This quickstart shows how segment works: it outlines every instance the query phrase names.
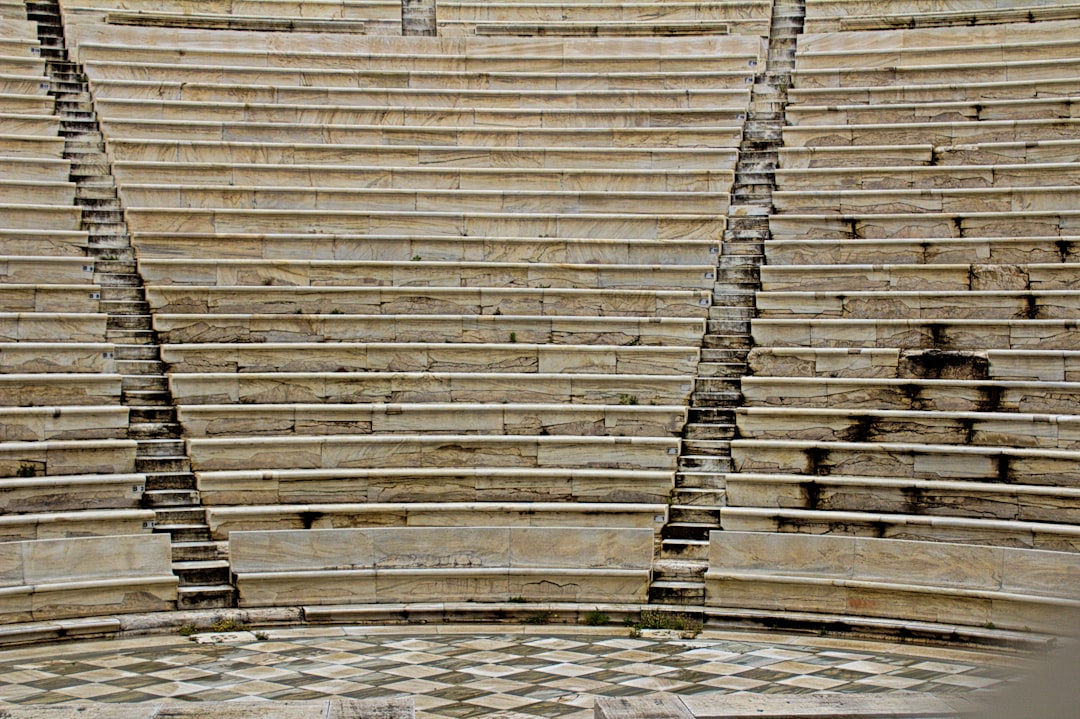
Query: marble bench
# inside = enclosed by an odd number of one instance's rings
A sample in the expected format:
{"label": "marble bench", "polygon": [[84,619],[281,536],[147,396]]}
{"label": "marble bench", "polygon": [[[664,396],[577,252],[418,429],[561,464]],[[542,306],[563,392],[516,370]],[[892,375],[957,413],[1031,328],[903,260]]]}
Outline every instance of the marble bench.
{"label": "marble bench", "polygon": [[6,542],[41,539],[67,538],[142,533],[149,536],[154,526],[155,514],[151,509],[83,509],[75,511],[50,511],[6,514],[0,516],[0,545]]}
{"label": "marble bench", "polygon": [[988,320],[1017,318],[1046,319],[1074,319],[1080,307],[1080,290],[976,290],[964,291],[916,290],[849,290],[841,289],[812,291],[759,291],[755,299],[760,318],[800,317],[804,318],[899,319],[984,319]]}
{"label": "marble bench", "polygon": [[743,377],[742,390],[748,404],[755,406],[794,407],[841,407],[851,410],[916,410],[954,412],[1010,412],[1070,414],[1076,409],[1080,384],[1071,382],[1007,381],[981,378],[957,379],[829,377],[754,377]]}
{"label": "marble bench", "polygon": [[11,477],[0,479],[0,510],[5,514],[39,513],[69,511],[112,509],[135,509],[140,507],[146,483],[145,474],[99,474],[55,475],[47,477]]}
{"label": "marble bench", "polygon": [[[1049,263],[1032,262],[1016,263],[990,262],[976,255],[971,263],[885,264],[861,264],[851,263],[821,264],[805,263],[764,265],[760,268],[762,288],[765,292],[811,291],[828,292],[843,288],[858,292],[891,290],[940,292],[947,291],[1054,291],[1070,289],[1075,283],[1080,263],[1060,261]],[[1060,260],[1061,250],[1057,243],[1053,243],[1055,252]]]}
{"label": "marble bench", "polygon": [[139,534],[0,543],[0,551],[5,569],[0,582],[0,622],[8,623],[121,613],[160,611],[175,609],[178,580],[171,570],[170,545],[168,536]]}
{"label": "marble bench", "polygon": [[870,167],[913,169],[920,166],[962,166],[1046,164],[1080,162],[1080,140],[1065,139],[1061,140],[1040,140],[947,144],[853,145],[780,148],[779,153],[779,167],[790,170],[813,168]]}
{"label": "marble bench", "polygon": [[[994,271],[992,265],[1022,266],[1030,264],[1073,263],[1080,259],[1080,238],[1068,236],[1000,237],[973,237],[850,239],[841,238],[793,240],[772,240],[766,249],[770,266],[805,265],[821,265],[827,263],[831,267],[846,264],[898,265],[902,264],[921,265],[929,270],[932,265],[966,263],[985,276]],[[985,270],[980,269],[981,265],[991,265]]]}
{"label": "marble bench", "polygon": [[[891,539],[904,539],[948,543],[966,543],[1028,548],[1080,554],[1080,529],[1074,523],[1057,523],[1046,521],[1024,521],[983,517],[943,516],[909,513],[893,513],[876,509],[865,511],[847,511],[726,506],[720,510],[720,525],[729,531],[769,532],[808,535],[842,535]],[[909,507],[910,513],[918,510],[914,507]]]}
{"label": "marble bench", "polygon": [[[866,85],[870,78],[843,76],[843,85],[817,87],[813,84],[816,79],[812,71],[804,80],[808,84],[789,89],[790,106],[834,106],[945,103],[970,103],[982,100],[1000,101],[1004,100],[1015,101],[1038,98],[1070,96],[1080,92],[1080,78],[1059,75],[1043,79],[1026,79],[1001,81],[939,84],[935,82],[918,83],[917,73],[897,69],[893,76],[900,76],[896,81],[880,85]],[[882,73],[868,70],[868,76]]]}
{"label": "marble bench", "polygon": [[973,481],[1039,484],[1050,486],[1076,486],[1080,476],[1077,461],[1080,455],[1077,451],[1036,448],[985,447],[908,443],[868,442],[821,442],[801,440],[732,440],[731,451],[738,472],[833,475],[845,476],[870,475],[879,477],[953,481]]}
{"label": "marble bench", "polygon": [[439,23],[523,23],[530,22],[545,26],[550,22],[602,23],[607,22],[642,23],[695,22],[699,23],[735,21],[768,18],[771,5],[767,0],[741,3],[728,0],[709,0],[705,2],[677,2],[666,0],[619,5],[603,2],[557,2],[527,3],[508,1],[487,3],[468,0],[444,0],[440,7]]}
{"label": "marble bench", "polygon": [[[219,61],[215,64],[189,64],[158,62],[146,62],[135,65],[111,60],[96,60],[85,63],[88,75],[95,78],[132,81],[199,82],[217,84],[335,87],[358,87],[362,86],[442,89],[461,88],[486,89],[526,87],[536,90],[634,90],[681,87],[691,89],[744,88],[754,75],[748,59],[732,69],[689,72],[670,71],[666,72],[612,68],[609,72],[586,71],[568,72],[550,71],[550,61],[538,60],[535,69],[472,71],[464,69],[404,69],[399,66],[354,68],[327,68],[318,64],[320,59],[311,59],[307,66],[300,58],[293,58],[294,64],[278,67]],[[456,66],[454,57],[446,57],[446,63],[449,68]],[[616,63],[609,59],[605,64],[610,67]]]}
{"label": "marble bench", "polygon": [[83,406],[119,405],[121,396],[121,376],[117,374],[104,374],[66,373],[40,373],[28,374],[22,373],[0,374],[0,407],[28,407]]}
{"label": "marble bench", "polygon": [[[27,173],[42,172],[39,165],[31,160],[61,162],[59,154],[36,157],[10,157],[19,152],[19,147],[9,147],[20,139],[23,145],[28,145],[26,141],[36,137],[42,138],[50,136],[57,138],[59,127],[59,118],[53,115],[41,114],[28,114],[21,112],[0,112],[0,151],[4,156],[5,164],[19,169],[20,162],[28,164]],[[62,179],[67,179],[65,175]]]}
{"label": "marble bench", "polygon": [[[6,312],[27,313],[31,312],[50,313],[92,313],[99,311],[101,290],[100,286],[84,284],[28,284],[6,283],[0,280],[0,304]],[[0,257],[0,265],[4,261]]]}
{"label": "marble bench", "polygon": [[449,502],[420,502],[336,504],[208,506],[206,510],[211,540],[226,541],[233,532],[369,528],[388,527],[444,527],[463,528],[510,525],[524,527],[588,527],[618,529],[643,529],[657,537],[666,519],[667,504],[634,504],[615,502]]}
{"label": "marble bench", "polygon": [[[686,421],[686,411],[683,406],[663,405],[626,406],[618,404],[531,404],[517,403],[497,404],[481,394],[475,401],[375,404],[299,403],[183,405],[178,408],[179,419],[188,437],[233,437],[237,436],[288,437],[316,435],[357,437],[368,436],[388,438],[392,435],[440,434],[459,433],[474,436],[516,436],[529,435],[572,436],[677,437]],[[0,413],[0,424],[6,417]]]}
{"label": "marble bench", "polygon": [[92,474],[134,473],[136,445],[135,440],[119,439],[85,439],[81,440],[51,440],[36,442],[6,441],[0,443],[0,477],[65,475],[81,473]]}
{"label": "marble bench", "polygon": [[305,469],[200,471],[196,473],[197,487],[203,503],[208,506],[236,505],[241,506],[334,503],[452,502],[610,502],[657,505],[666,503],[673,486],[673,473],[669,471],[624,469],[478,467],[435,468]]}
{"label": "marble bench", "polygon": [[885,378],[964,379],[990,379],[1002,381],[1080,382],[1080,350],[992,350],[961,352],[945,352],[930,350],[901,350],[894,348],[806,348],[758,347],[750,350],[747,360],[752,376]]}
{"label": "marble bench", "polygon": [[24,180],[5,175],[5,179],[0,180],[0,190],[3,194],[5,202],[13,204],[22,203],[44,205],[65,205],[74,203],[75,195],[75,184],[67,181],[55,182],[32,178]]}
{"label": "marble bench", "polygon": [[706,605],[875,617],[1032,631],[1047,631],[1057,634],[1075,623],[1080,605],[1076,592],[1080,560],[1075,554],[1003,547],[858,537],[789,535],[737,531],[711,532],[709,568],[706,573]]}
{"label": "marble bench", "polygon": [[705,317],[711,304],[711,292],[702,290],[631,290],[560,288],[427,287],[219,286],[147,285],[145,294],[152,310],[166,314],[230,314],[241,313],[328,314],[377,316],[434,314],[443,315],[568,316],[612,317],[658,317],[681,318]]}
{"label": "marble bench", "polygon": [[[479,466],[518,468],[601,468],[673,471],[677,462],[679,442],[677,438],[655,437],[507,436],[446,434],[396,435],[389,436],[320,436],[193,438],[185,440],[194,471],[267,469],[310,469],[318,467],[329,469],[420,468]],[[0,443],[0,454],[6,445]]]}
{"label": "marble bench", "polygon": [[[273,85],[239,85],[227,83],[128,80],[90,77],[95,100],[147,100],[155,103],[194,102],[212,111],[219,102],[227,106],[239,103],[247,105],[272,104],[337,108],[412,108],[416,111],[447,108],[473,108],[477,110],[599,110],[607,108],[654,109],[706,109],[745,108],[750,99],[748,88],[662,89],[654,87],[636,91],[591,89],[587,94],[576,90],[542,90],[518,87],[490,89],[466,88],[332,87]],[[114,115],[118,104],[103,104],[103,114]]]}
{"label": "marble bench", "polygon": [[[554,345],[525,343],[471,344],[418,341],[414,343],[385,343],[373,342],[168,344],[161,347],[163,361],[170,365],[171,391],[182,397],[203,397],[200,385],[211,393],[239,400],[266,379],[289,380],[280,373],[363,373],[376,378],[419,371],[434,382],[466,383],[460,386],[468,389],[470,381],[464,374],[478,374],[489,387],[499,383],[496,374],[511,373],[513,382],[527,383],[530,374],[540,374],[556,388],[568,382],[575,387],[575,375],[586,375],[577,388],[594,387],[597,393],[604,387],[636,387],[632,393],[645,390],[634,383],[641,381],[665,385],[669,379],[692,376],[700,357],[697,348],[681,347],[606,345]],[[0,344],[0,368],[4,368],[8,349]],[[406,387],[411,378],[402,377]]]}
{"label": "marble bench", "polygon": [[[921,63],[916,59],[909,59],[906,53],[900,65],[870,57],[865,65],[856,67],[806,67],[801,62],[792,75],[794,84],[801,88],[853,88],[861,86],[946,86],[952,83],[970,82],[973,91],[983,85],[997,83],[1039,82],[1070,78],[1075,75],[1078,60],[1074,57],[1029,59],[1016,61],[996,59],[992,57],[945,63]],[[1039,97],[1031,94],[1032,99]]]}
{"label": "marble bench", "polygon": [[1023,320],[985,319],[830,319],[759,319],[752,321],[751,330],[755,345],[765,347],[814,347],[936,349],[955,351],[968,350],[1073,350],[1080,349],[1080,337],[1073,319]]}
{"label": "marble bench", "polygon": [[[154,313],[153,323],[164,344],[238,342],[243,343],[280,342],[388,342],[392,343],[431,342],[474,344],[509,343],[571,345],[591,344],[699,347],[705,328],[705,320],[692,318],[554,316],[550,317],[492,315],[333,315],[243,314],[223,315]],[[1047,330],[1058,329],[1062,323],[1058,322]],[[0,314],[0,331],[3,327],[3,318]]]}
{"label": "marble bench", "polygon": [[[54,188],[59,183],[67,183],[70,170],[70,161],[58,158],[39,158],[9,157],[4,154],[2,144],[0,144],[0,176],[22,183],[27,182],[35,182],[47,183],[45,187]],[[12,116],[0,116],[0,134],[15,130]],[[36,122],[29,122],[30,127],[25,127],[26,134],[45,134],[48,130],[48,124],[44,123],[39,127]],[[12,185],[5,185],[5,194]]]}
{"label": "marble bench", "polygon": [[115,374],[115,347],[112,343],[44,342],[19,341],[0,343],[0,374],[26,375],[48,373],[82,374],[86,375],[101,374],[110,375]]}
{"label": "marble bench", "polygon": [[836,125],[838,124],[785,126],[783,130],[784,147],[858,146],[931,144],[935,146],[950,146],[979,143],[1012,143],[1035,140],[1080,140],[1080,121],[1072,117],[1060,118],[1008,120],[984,120]]}
{"label": "marble bench", "polygon": [[[1073,237],[1080,233],[1080,214],[1064,201],[1059,204],[1054,200],[1052,192],[1043,196],[1049,206],[1056,204],[1059,209],[1041,209],[994,211],[984,211],[969,208],[964,202],[957,202],[955,210],[948,212],[931,211],[868,211],[848,214],[832,213],[791,213],[775,214],[770,217],[770,228],[775,238],[783,240],[808,239],[856,239],[978,237],[1008,236]],[[930,197],[931,203],[941,201]]]}
{"label": "marble bench", "polygon": [[11,229],[46,229],[66,231],[81,230],[82,212],[79,207],[73,206],[38,204],[5,204],[0,204],[0,227]]}
{"label": "marble bench", "polygon": [[[477,237],[517,234],[545,239],[629,237],[643,239],[716,239],[722,236],[726,223],[725,216],[717,214],[675,214],[627,215],[621,212],[605,213],[490,213],[453,211],[427,212],[320,210],[229,209],[129,208],[124,212],[132,232],[254,233],[301,232],[316,226],[326,234],[432,234]],[[4,206],[0,206],[0,224],[5,219]]]}
{"label": "marble bench", "polygon": [[[715,265],[696,262],[643,265],[629,262],[620,264],[531,262],[493,260],[476,262],[467,261],[423,260],[415,255],[395,261],[300,260],[294,259],[259,260],[226,258],[205,259],[139,258],[139,272],[146,284],[162,287],[173,285],[210,285],[227,286],[250,285],[307,286],[454,287],[549,288],[556,285],[585,289],[652,289],[711,290],[715,281]],[[713,257],[706,252],[701,258]]]}
{"label": "marble bench", "polygon": [[[165,121],[124,123],[105,122],[112,135],[107,143],[117,171],[122,174],[147,163],[184,169],[186,164],[215,165],[290,165],[333,166],[345,163],[384,167],[452,168],[490,170],[496,167],[507,170],[539,168],[549,170],[582,169],[602,170],[681,171],[706,170],[723,173],[735,166],[738,153],[724,138],[722,146],[710,146],[700,132],[696,139],[681,128],[654,130],[635,128],[612,130],[605,135],[583,135],[578,139],[591,141],[584,146],[543,146],[544,134],[523,145],[494,145],[501,137],[528,139],[527,128],[516,129],[498,128],[470,133],[488,141],[488,145],[420,144],[432,129],[415,128],[414,142],[385,144],[350,144],[334,141],[336,129],[289,124],[285,131],[297,130],[296,142],[282,142],[279,136],[259,141],[257,134],[276,135],[282,128],[267,124],[200,122],[189,124]],[[251,133],[247,140],[233,141],[221,139],[235,133]],[[448,130],[455,144],[464,131]],[[690,139],[689,147],[676,144],[680,138]],[[641,142],[635,147],[629,144],[635,136]],[[934,148],[927,146],[924,154],[929,158]],[[218,139],[199,139],[207,133]],[[174,139],[152,137],[160,133]],[[135,134],[139,139],[122,139]],[[598,146],[601,139],[610,146]]]}
{"label": "marble bench", "polygon": [[5,284],[10,283],[21,284],[25,286],[54,284],[65,285],[84,284],[94,289],[99,289],[92,284],[94,280],[94,260],[84,257],[76,257],[0,254],[0,283]]}
{"label": "marble bench", "polygon": [[[273,187],[211,185],[191,186],[178,182],[152,185],[120,184],[119,193],[127,208],[227,208],[231,210],[287,209],[362,212],[432,213],[468,211],[474,213],[534,214],[548,212],[555,214],[623,214],[631,217],[661,214],[673,207],[684,213],[700,215],[711,212],[722,215],[728,211],[729,195],[726,189],[722,192],[609,190],[569,190],[519,189],[511,173],[506,173],[501,189],[435,189],[407,187],[377,188],[287,186]],[[997,210],[1010,210],[1022,203],[1045,209],[1072,200],[1070,189],[1045,187],[1049,199],[1039,202],[1039,189],[1002,191],[1002,198],[986,198],[986,204]],[[948,209],[958,202],[950,197],[951,203],[943,198],[935,210]],[[815,203],[809,203],[812,209],[818,209]],[[865,209],[859,204],[854,210]]]}
{"label": "marble bench", "polygon": [[1067,97],[1054,97],[1014,99],[991,99],[981,98],[969,101],[920,101],[871,105],[854,104],[831,106],[807,105],[793,105],[786,108],[785,117],[791,126],[862,126],[892,123],[907,124],[934,122],[976,122],[1042,120],[1075,117],[1072,110],[1073,98]]}
{"label": "marble bench", "polygon": [[[126,438],[128,431],[128,407],[110,406],[54,407],[46,406],[24,407],[0,407],[0,441],[30,441]],[[4,383],[0,383],[0,388],[5,389]]]}
{"label": "marble bench", "polygon": [[50,313],[28,312],[0,312],[0,342],[76,342],[80,343],[104,341],[107,315],[103,313]]}
{"label": "marble bench", "polygon": [[[703,36],[671,39],[638,37],[630,48],[621,39],[596,37],[585,40],[565,38],[382,38],[347,37],[313,42],[292,38],[285,44],[276,37],[281,52],[269,52],[256,33],[216,35],[189,30],[171,32],[146,28],[138,30],[139,42],[121,43],[110,28],[79,27],[78,56],[88,69],[100,68],[100,74],[112,76],[113,69],[125,78],[126,69],[154,65],[288,68],[374,72],[494,72],[611,73],[658,72],[671,73],[744,71],[756,67],[762,53],[758,38]],[[670,52],[673,45],[683,52]],[[582,52],[583,43],[587,43],[588,52]]]}
{"label": "marble bench", "polygon": [[994,482],[899,479],[870,476],[818,476],[744,473],[724,475],[725,494],[729,507],[762,507],[847,512],[862,512],[1038,522],[1074,525],[1080,520],[1080,488]]}
{"label": "marble bench", "polygon": [[38,56],[33,56],[28,53],[29,48],[14,46],[9,42],[0,41],[0,73],[7,74],[44,76],[45,70],[44,61]]}
{"label": "marble bench", "polygon": [[[862,3],[861,9],[847,0],[812,0],[812,4],[808,6],[805,31],[816,33],[842,30],[846,31],[917,27],[962,26],[1008,23],[1030,23],[1077,18],[1080,14],[1080,5],[1069,3],[1042,4],[1037,2],[1003,7],[988,2],[980,7],[964,6],[932,11],[899,7],[890,9],[890,14],[880,14],[873,5]],[[820,12],[819,1],[822,9],[832,7],[831,11]]]}
{"label": "marble bench", "polygon": [[735,412],[739,438],[769,440],[857,441],[866,442],[879,441],[984,446],[1041,447],[1072,450],[1080,449],[1080,416],[1073,414],[1046,414],[981,411],[955,411],[934,409],[906,410],[880,409],[862,404],[856,409],[842,405],[824,408],[811,406],[764,407],[760,406],[742,407]]}
{"label": "marble bench", "polygon": [[[11,131],[18,128],[11,128],[7,131],[0,132],[0,144],[3,148],[3,154],[10,157],[31,158],[48,158],[52,159],[62,157],[64,146],[64,139],[56,134],[25,135]],[[58,121],[54,118],[48,121],[49,128],[58,127]],[[43,229],[41,228],[22,228],[26,229]],[[4,229],[14,229],[5,227]]]}
{"label": "marble bench", "polygon": [[646,600],[652,561],[652,531],[648,529],[575,527],[478,526],[474,527],[398,527],[359,529],[237,532],[230,537],[230,566],[237,583],[240,607],[449,601],[505,602],[519,597],[528,601],[621,602]]}
{"label": "marble bench", "polygon": [[892,214],[925,212],[938,214],[959,213],[1013,213],[1028,210],[1036,212],[1048,212],[1058,209],[1070,209],[1075,206],[1080,191],[1068,185],[1038,186],[1019,186],[895,189],[832,189],[792,191],[780,190],[773,193],[775,212],[783,214],[806,213],[838,213],[846,215],[869,215],[876,212]]}
{"label": "marble bench", "polygon": [[187,256],[208,256],[211,252],[220,259],[289,260],[301,250],[306,261],[371,262],[447,262],[467,268],[481,262],[518,263],[543,266],[553,264],[576,265],[714,265],[720,248],[718,239],[563,238],[537,242],[537,238],[514,236],[455,237],[418,234],[407,235],[303,234],[191,233],[139,233],[131,239],[144,258],[178,259]]}
{"label": "marble bench", "polygon": [[[6,94],[0,93],[0,113],[35,116],[48,115],[54,109],[54,101],[51,96],[34,94]],[[38,79],[38,82],[47,84],[47,81]]]}
{"label": "marble bench", "polygon": [[12,74],[0,73],[0,96],[14,95],[37,96],[47,96],[49,86],[48,80],[42,75],[34,74]]}
{"label": "marble bench", "polygon": [[[453,372],[405,371],[383,372],[326,372],[170,373],[169,385],[175,401],[182,405],[238,403],[244,405],[267,402],[336,403],[434,403],[468,402],[574,404],[604,405],[681,406],[687,402],[693,383],[692,375],[587,374],[582,372],[472,372],[465,368]],[[300,356],[308,351],[303,347],[293,350]]]}
{"label": "marble bench", "polygon": [[[390,189],[458,190],[462,192],[504,190],[512,185],[514,192],[549,192],[558,197],[570,192],[701,193],[728,192],[734,179],[733,170],[682,170],[594,168],[586,157],[582,168],[483,168],[364,166],[353,164],[352,158],[344,157],[349,164],[322,165],[310,164],[274,164],[224,165],[217,163],[126,163],[113,166],[113,174],[128,194],[160,193],[160,185],[171,183],[177,187],[182,202],[192,202],[191,191],[206,192],[212,196],[211,187],[228,187],[236,194],[227,196],[230,205],[247,192],[254,192],[256,199],[265,200],[265,192],[286,187],[310,187],[317,195],[330,188],[370,189],[374,191]],[[1069,178],[1065,167],[1061,167],[1063,180]]]}
{"label": "marble bench", "polygon": [[783,169],[776,170],[777,188],[783,191],[871,191],[929,189],[946,189],[950,190],[1019,187],[1051,187],[1077,184],[1080,180],[1080,163],[1043,163],[1013,164],[1003,165],[956,165],[913,167],[862,167],[854,166]]}
{"label": "marble bench", "polygon": [[[196,118],[101,118],[100,123],[108,137],[152,140],[177,139],[199,143],[214,141],[255,144],[280,143],[282,135],[291,137],[296,145],[370,146],[423,145],[440,148],[454,147],[527,148],[556,151],[560,148],[580,148],[620,150],[699,148],[731,150],[739,147],[743,123],[738,117],[716,120],[702,126],[680,123],[679,119],[651,113],[644,117],[612,116],[607,126],[560,126],[544,116],[537,117],[532,125],[507,125],[492,117],[488,124],[455,125],[354,123],[348,118],[321,118],[317,111],[294,122],[274,117],[231,120],[205,120],[205,113]],[[4,132],[3,120],[0,116],[0,135]]]}

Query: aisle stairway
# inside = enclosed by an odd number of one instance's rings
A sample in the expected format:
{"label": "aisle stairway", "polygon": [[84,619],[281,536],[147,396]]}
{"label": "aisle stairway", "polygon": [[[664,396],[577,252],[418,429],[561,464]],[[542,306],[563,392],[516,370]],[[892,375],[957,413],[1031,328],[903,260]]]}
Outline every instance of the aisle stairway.
{"label": "aisle stairway", "polygon": [[769,222],[787,95],[795,62],[795,45],[805,17],[805,0],[774,0],[766,66],[755,78],[748,118],[744,126],[727,225],[718,263],[716,284],[687,423],[684,432],[672,501],[650,590],[650,600],[657,603],[696,606],[704,604],[704,573],[708,566],[709,531],[720,530],[720,511],[726,505],[724,475],[733,470],[729,441],[735,437],[735,411],[743,402],[740,383],[747,370],[746,357],[751,345],[750,323],[755,311],[755,295],[760,286],[759,271],[769,233]]}
{"label": "aisle stairway", "polygon": [[235,604],[233,587],[229,583],[228,563],[211,540],[186,452],[145,296],[93,104],[81,66],[68,60],[59,6],[56,0],[27,1],[27,17],[38,24],[38,32],[65,143],[64,157],[71,161],[71,181],[76,183],[76,202],[82,210],[83,226],[88,233],[88,254],[95,259],[95,282],[101,286],[101,308],[108,314],[106,339],[114,345],[117,370],[122,376],[121,400],[130,413],[128,436],[137,442],[136,471],[147,476],[142,505],[154,510],[153,532],[171,535],[174,573],[180,578],[179,608],[229,607]]}

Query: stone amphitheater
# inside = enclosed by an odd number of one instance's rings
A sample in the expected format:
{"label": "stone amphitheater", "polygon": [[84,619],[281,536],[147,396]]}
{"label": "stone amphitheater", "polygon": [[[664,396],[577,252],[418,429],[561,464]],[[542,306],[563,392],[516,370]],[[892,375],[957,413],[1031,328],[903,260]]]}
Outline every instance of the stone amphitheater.
{"label": "stone amphitheater", "polygon": [[16,717],[521,717],[950,716],[972,713],[1080,627],[1080,0],[340,0],[0,0],[0,715]]}

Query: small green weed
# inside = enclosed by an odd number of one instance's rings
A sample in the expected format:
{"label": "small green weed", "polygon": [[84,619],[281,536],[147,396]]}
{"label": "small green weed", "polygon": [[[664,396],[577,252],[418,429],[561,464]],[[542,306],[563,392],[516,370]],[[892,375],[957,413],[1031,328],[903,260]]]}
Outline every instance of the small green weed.
{"label": "small green weed", "polygon": [[610,616],[596,608],[585,615],[584,623],[589,626],[602,626],[607,625],[610,621]]}
{"label": "small green weed", "polygon": [[242,622],[232,618],[222,618],[211,625],[211,631],[220,633],[244,631],[248,631],[248,626]]}
{"label": "small green weed", "polygon": [[678,632],[685,638],[692,638],[702,631],[702,625],[700,621],[681,613],[664,612],[656,610],[646,610],[641,612],[639,620],[631,624],[630,628],[631,636],[640,636],[641,630],[649,629],[672,630]]}
{"label": "small green weed", "polygon": [[509,597],[508,602],[513,603],[526,603],[527,601],[525,597],[521,596]]}
{"label": "small green weed", "polygon": [[533,625],[545,625],[549,623],[553,615],[548,612],[539,612],[525,617],[522,623]]}
{"label": "small green weed", "polygon": [[193,635],[198,632],[198,628],[194,624],[190,623],[185,623],[179,627],[178,632],[180,636],[188,637]]}
{"label": "small green weed", "polygon": [[20,478],[36,477],[36,469],[34,465],[30,464],[21,464],[16,472],[16,476]]}

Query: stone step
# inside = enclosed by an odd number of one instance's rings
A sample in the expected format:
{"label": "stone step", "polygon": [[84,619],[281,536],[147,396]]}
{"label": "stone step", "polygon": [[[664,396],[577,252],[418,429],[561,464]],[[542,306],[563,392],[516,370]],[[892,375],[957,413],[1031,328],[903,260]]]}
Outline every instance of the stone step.
{"label": "stone step", "polygon": [[160,375],[125,375],[122,379],[122,389],[132,391],[141,390],[168,391],[168,384],[166,378]]}
{"label": "stone step", "polygon": [[697,372],[699,378],[739,378],[745,375],[747,371],[747,364],[744,362],[699,362]]}
{"label": "stone step", "polygon": [[166,369],[164,363],[158,360],[155,355],[154,359],[120,360],[116,360],[116,369],[119,374],[126,375],[149,375],[163,377]]}
{"label": "stone step", "polygon": [[122,329],[113,328],[106,329],[106,340],[115,344],[142,345],[152,345],[155,341],[155,337],[152,330]]}
{"label": "stone step", "polygon": [[173,507],[190,507],[199,504],[200,498],[197,491],[185,489],[147,489],[143,496],[143,505],[150,508]]}
{"label": "stone step", "polygon": [[672,493],[672,501],[679,506],[697,506],[720,507],[726,505],[726,493],[723,489],[711,488],[696,488],[687,487],[683,488],[676,488]]}
{"label": "stone step", "polygon": [[750,338],[746,335],[708,335],[703,340],[703,347],[709,349],[723,349],[750,348]]}
{"label": "stone step", "polygon": [[[731,465],[730,457],[712,455],[682,454],[679,459],[679,470],[683,472],[710,473],[708,472],[723,473],[729,471],[725,468]],[[722,479],[717,478],[717,482],[722,486]],[[707,486],[715,486],[711,484]]]}
{"label": "stone step", "polygon": [[180,542],[174,541],[171,546],[173,562],[198,561],[213,561],[225,559],[227,562],[228,552],[227,542],[199,541],[187,542]]}
{"label": "stone step", "polygon": [[700,505],[678,505],[674,504],[669,506],[669,522],[673,523],[709,525],[720,528],[720,517],[722,506],[716,505],[712,506]]}
{"label": "stone step", "polygon": [[136,457],[135,462],[136,471],[141,473],[168,474],[176,474],[189,473],[191,469],[189,459],[183,455],[175,455],[172,456]]}
{"label": "stone step", "polygon": [[675,581],[657,581],[650,584],[649,595],[650,602],[673,604],[691,606],[699,606],[704,603],[705,595],[705,587],[704,582]]}
{"label": "stone step", "polygon": [[227,560],[221,559],[202,559],[200,560],[189,560],[173,561],[172,570],[180,578],[180,587],[185,587],[205,585],[228,585],[230,580],[229,564]]}
{"label": "stone step", "polygon": [[159,440],[144,440],[139,442],[138,451],[138,456],[147,458],[152,457],[160,457],[158,458],[181,456],[184,454],[185,445],[183,440],[171,439],[163,439]]}
{"label": "stone step", "polygon": [[661,544],[661,557],[668,559],[699,560],[708,560],[709,554],[709,541],[678,539],[664,539]]}
{"label": "stone step", "polygon": [[177,609],[200,609],[227,608],[236,606],[235,590],[230,584],[210,584],[208,585],[200,585],[182,586],[178,588]]}
{"label": "stone step", "polygon": [[149,317],[149,306],[147,302],[140,300],[101,299],[100,303],[101,310],[111,315],[124,316]]}
{"label": "stone step", "polygon": [[715,440],[730,439],[734,438],[735,431],[734,426],[730,425],[727,426],[707,423],[688,423],[684,426],[683,435],[686,439],[703,440]]}
{"label": "stone step", "polygon": [[662,539],[687,539],[701,541],[707,541],[709,531],[719,530],[719,524],[712,522],[695,522],[673,521],[669,521],[662,529]]}
{"label": "stone step", "polygon": [[147,360],[158,361],[160,355],[159,348],[155,345],[122,345],[115,345],[115,359],[119,361],[126,361]]}
{"label": "stone step", "polygon": [[181,490],[195,491],[196,483],[195,475],[190,472],[159,472],[146,474],[146,491]]}
{"label": "stone step", "polygon": [[173,402],[170,392],[166,389],[131,389],[123,391],[123,398],[126,404],[144,406],[167,407],[173,407]]}
{"label": "stone step", "polygon": [[698,582],[703,581],[708,566],[707,562],[664,559],[660,559],[653,562],[654,579],[658,581],[685,581]]}
{"label": "stone step", "polygon": [[104,302],[145,302],[141,288],[137,286],[116,284],[107,284],[101,283],[101,300]]}
{"label": "stone step", "polygon": [[717,456],[730,457],[730,441],[724,440],[704,440],[696,439],[694,440],[684,440],[682,443],[683,452],[689,455],[706,456]]}
{"label": "stone step", "polygon": [[743,393],[737,385],[726,390],[710,391],[697,391],[693,393],[693,401],[695,406],[700,407],[723,408],[741,406],[744,401]]}
{"label": "stone step", "polygon": [[128,428],[128,436],[133,439],[150,438],[178,437],[182,436],[182,428],[179,423],[173,422],[169,423],[157,422],[131,422]]}
{"label": "stone step", "polygon": [[107,321],[107,327],[111,329],[120,329],[147,330],[152,327],[150,315],[119,315],[117,316],[110,316]]}
{"label": "stone step", "polygon": [[173,542],[206,542],[210,540],[209,530],[205,524],[191,523],[186,523],[182,524],[155,524],[154,533],[166,533],[170,535]]}

